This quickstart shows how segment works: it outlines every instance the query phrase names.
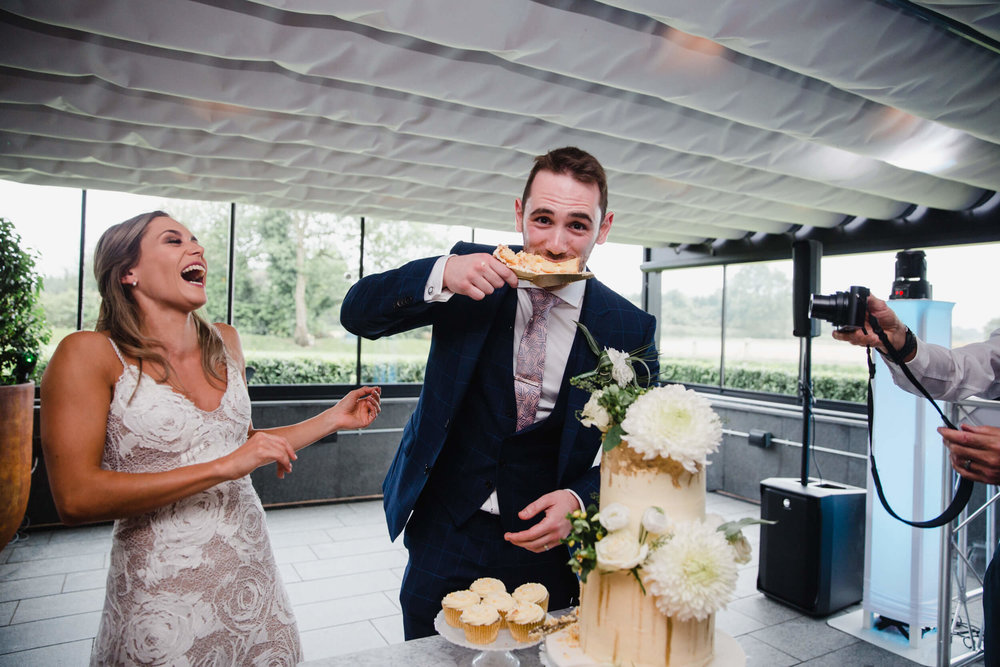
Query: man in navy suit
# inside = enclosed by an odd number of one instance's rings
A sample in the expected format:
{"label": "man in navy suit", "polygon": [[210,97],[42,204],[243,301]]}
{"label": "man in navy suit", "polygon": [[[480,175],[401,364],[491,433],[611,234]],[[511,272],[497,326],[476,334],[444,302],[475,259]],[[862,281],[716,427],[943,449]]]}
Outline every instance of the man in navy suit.
{"label": "man in navy suit", "polygon": [[[400,268],[360,279],[346,295],[340,319],[347,330],[371,339],[429,325],[434,327],[422,392],[382,487],[389,533],[394,540],[402,530],[409,557],[400,593],[406,639],[432,635],[442,596],[485,576],[501,579],[510,591],[522,583],[537,582],[548,587],[552,610],[574,605],[580,586],[568,566],[569,552],[559,541],[569,533],[567,513],[594,502],[599,488],[599,431],[580,427],[576,414],[589,398],[585,391],[570,386],[568,378],[594,368],[597,361],[574,324],[583,322],[600,345],[628,352],[653,342],[656,320],[595,279],[580,281],[549,290],[557,299],[518,279],[507,266],[490,255],[492,247],[459,242],[447,256],[413,260]],[[521,198],[515,200],[515,227],[522,235],[525,250],[556,262],[578,259],[583,267],[595,245],[605,243],[614,217],[607,209],[607,186],[603,168],[593,156],[569,146],[537,157]],[[520,369],[521,336],[535,325],[534,305],[540,298],[552,303],[535,353],[542,356],[540,392],[525,424],[515,393],[515,368]],[[654,378],[659,366],[649,365]]]}

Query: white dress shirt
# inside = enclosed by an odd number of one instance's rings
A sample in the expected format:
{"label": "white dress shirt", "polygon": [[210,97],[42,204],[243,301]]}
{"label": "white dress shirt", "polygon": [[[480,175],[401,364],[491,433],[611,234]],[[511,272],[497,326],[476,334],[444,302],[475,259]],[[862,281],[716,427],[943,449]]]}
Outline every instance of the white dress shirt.
{"label": "white dress shirt", "polygon": [[[1000,399],[1000,328],[986,340],[951,349],[919,340],[914,358],[906,364],[909,370],[934,398],[946,401],[956,401],[973,396],[992,400]],[[967,422],[1000,427],[1000,412],[992,407],[987,409],[976,408],[969,411]],[[911,393],[918,394],[900,368],[888,360],[887,365],[897,385]]]}

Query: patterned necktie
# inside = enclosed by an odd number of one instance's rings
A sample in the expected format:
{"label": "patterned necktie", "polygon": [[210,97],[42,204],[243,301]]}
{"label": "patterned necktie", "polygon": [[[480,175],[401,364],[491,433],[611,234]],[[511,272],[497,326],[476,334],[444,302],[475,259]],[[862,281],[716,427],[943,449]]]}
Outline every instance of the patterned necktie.
{"label": "patterned necktie", "polygon": [[520,341],[517,356],[514,381],[515,395],[517,410],[517,431],[533,424],[540,400],[545,359],[545,344],[547,332],[547,321],[550,309],[562,300],[546,289],[528,289],[528,294],[532,301],[533,313],[527,324]]}

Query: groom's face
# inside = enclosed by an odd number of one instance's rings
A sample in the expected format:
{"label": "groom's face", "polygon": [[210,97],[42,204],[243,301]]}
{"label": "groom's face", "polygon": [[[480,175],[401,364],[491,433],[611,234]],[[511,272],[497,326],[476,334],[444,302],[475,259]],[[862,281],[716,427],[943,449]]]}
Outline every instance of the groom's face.
{"label": "groom's face", "polygon": [[612,223],[613,213],[601,215],[599,190],[597,184],[580,182],[568,174],[559,174],[548,171],[539,171],[532,182],[531,189],[526,201],[516,200],[515,209],[516,230],[522,233],[524,247],[527,252],[539,255],[557,263],[575,258],[582,258],[581,269],[585,266],[594,246],[605,242]]}

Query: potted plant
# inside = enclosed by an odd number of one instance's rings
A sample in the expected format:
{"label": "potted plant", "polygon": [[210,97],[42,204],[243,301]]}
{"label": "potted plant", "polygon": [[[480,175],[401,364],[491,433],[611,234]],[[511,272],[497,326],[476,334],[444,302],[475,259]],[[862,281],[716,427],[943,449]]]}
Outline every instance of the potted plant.
{"label": "potted plant", "polygon": [[11,221],[0,217],[0,329],[0,548],[5,547],[20,525],[27,505],[30,486],[35,385],[32,377],[42,346],[47,343],[50,335],[39,301],[42,282],[35,269],[35,257],[21,246],[21,239]]}

